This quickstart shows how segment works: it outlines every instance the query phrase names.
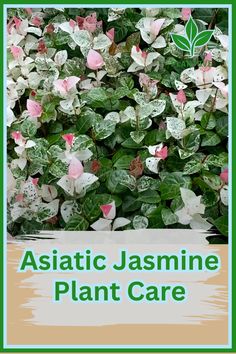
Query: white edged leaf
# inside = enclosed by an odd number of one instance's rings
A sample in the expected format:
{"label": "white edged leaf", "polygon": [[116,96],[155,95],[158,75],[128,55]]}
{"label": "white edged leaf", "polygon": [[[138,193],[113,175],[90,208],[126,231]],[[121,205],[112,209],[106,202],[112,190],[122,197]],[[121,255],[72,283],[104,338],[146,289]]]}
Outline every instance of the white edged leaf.
{"label": "white edged leaf", "polygon": [[174,138],[178,140],[182,138],[183,138],[185,129],[186,127],[185,123],[182,119],[173,117],[168,117],[166,118],[167,124],[167,129]]}
{"label": "white edged leaf", "polygon": [[54,59],[55,63],[59,66],[63,66],[61,65],[65,64],[66,61],[68,57],[68,54],[66,50],[60,50],[62,51],[58,51],[55,55]]}

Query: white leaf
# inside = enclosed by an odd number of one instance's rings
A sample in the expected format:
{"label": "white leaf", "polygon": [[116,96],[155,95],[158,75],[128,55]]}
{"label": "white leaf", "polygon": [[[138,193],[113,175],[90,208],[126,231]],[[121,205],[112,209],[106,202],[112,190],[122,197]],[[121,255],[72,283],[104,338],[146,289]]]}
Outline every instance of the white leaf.
{"label": "white leaf", "polygon": [[111,230],[111,226],[112,220],[105,219],[103,218],[99,218],[97,221],[90,225],[90,227],[96,231],[109,231]]}
{"label": "white leaf", "polygon": [[63,31],[68,33],[71,34],[73,33],[73,29],[70,25],[69,22],[66,22],[59,24],[59,28]]}
{"label": "white leaf", "polygon": [[153,42],[152,47],[157,49],[166,47],[166,42],[164,37],[162,36],[158,36],[160,37],[156,37],[158,38]]}
{"label": "white leaf", "polygon": [[148,150],[151,155],[155,156],[155,154],[156,152],[161,150],[163,146],[163,143],[159,143],[161,144],[150,146],[149,145]]}
{"label": "white leaf", "polygon": [[204,204],[201,203],[201,196],[196,196],[194,192],[188,189],[184,188],[181,187],[180,190],[182,199],[186,208],[190,210],[189,211],[190,215],[198,214],[203,214],[205,210],[205,208]]}
{"label": "white leaf", "polygon": [[226,80],[228,77],[228,73],[225,67],[224,67],[220,65],[221,66],[217,66],[214,71],[213,76],[213,80],[211,81],[220,82]]}
{"label": "white leaf", "polygon": [[135,72],[143,69],[143,66],[140,65],[135,62],[131,64],[127,70],[127,72]]}
{"label": "white leaf", "polygon": [[112,42],[105,34],[99,34],[98,36],[94,38],[93,43],[93,49],[96,50],[101,50],[106,49],[106,48],[111,46]]}
{"label": "white leaf", "polygon": [[43,199],[47,202],[51,202],[53,200],[57,197],[57,190],[55,186],[51,185],[49,185],[43,184],[41,188],[42,196]]}
{"label": "white leaf", "polygon": [[212,89],[200,89],[202,90],[197,90],[196,93],[196,97],[201,104],[202,105],[204,105],[213,91]]}
{"label": "white leaf", "polygon": [[76,157],[81,161],[86,161],[90,159],[90,157],[94,154],[88,149],[84,149],[86,150],[78,150],[75,154]]}
{"label": "white leaf", "polygon": [[156,99],[152,101],[151,100],[150,104],[152,108],[152,111],[151,116],[154,117],[158,116],[159,115],[164,112],[166,105],[166,101],[164,100]]}
{"label": "white leaf", "polygon": [[61,215],[64,221],[67,223],[71,217],[75,214],[79,213],[79,208],[77,202],[73,200],[68,200],[64,202],[63,202],[60,209]]}
{"label": "white leaf", "polygon": [[127,225],[131,222],[129,219],[122,217],[118,217],[120,218],[116,218],[114,221],[112,229],[114,231],[119,228],[122,227],[126,226]]}
{"label": "white leaf", "polygon": [[62,177],[57,183],[63,190],[72,196],[73,196],[74,192],[74,180],[71,179],[66,175]]}
{"label": "white leaf", "polygon": [[73,106],[74,98],[69,98],[65,100],[61,100],[60,103],[61,108],[65,110],[69,110],[73,109]]}
{"label": "white leaf", "polygon": [[9,107],[7,107],[7,126],[10,127],[12,123],[16,120],[16,118],[11,108]]}
{"label": "white leaf", "polygon": [[192,217],[188,212],[188,211],[185,207],[175,212],[175,214],[178,218],[179,223],[183,224],[184,225],[188,225],[190,222],[192,218]]}
{"label": "white leaf", "polygon": [[176,88],[178,91],[182,89],[183,90],[187,88],[188,86],[180,81],[176,80],[175,79],[175,84]]}
{"label": "white leaf", "polygon": [[144,138],[146,134],[145,132],[141,131],[132,131],[131,133],[130,131],[130,136],[133,140],[135,142],[138,144],[142,143],[141,142]]}
{"label": "white leaf", "polygon": [[38,217],[39,221],[44,221],[49,219],[57,215],[59,207],[59,199],[56,199],[49,203],[40,203],[39,205],[38,212],[39,216]]}
{"label": "white leaf", "polygon": [[186,69],[181,73],[180,80],[184,83],[191,83],[194,79],[195,76],[194,71],[194,67],[193,67]]}
{"label": "white leaf", "polygon": [[59,66],[63,66],[61,65],[65,64],[66,61],[68,57],[67,51],[66,50],[62,50],[58,52],[57,52],[54,58],[55,63]]}
{"label": "white leaf", "polygon": [[36,90],[38,87],[42,78],[37,72],[30,72],[28,76],[28,83],[30,88],[34,90]]}
{"label": "white leaf", "polygon": [[221,188],[220,193],[221,202],[226,206],[228,206],[228,187],[229,186],[225,185]]}
{"label": "white leaf", "polygon": [[81,193],[85,191],[86,191],[87,187],[88,187],[92,184],[98,180],[98,176],[97,178],[95,175],[88,173],[83,173],[75,182],[75,187],[76,193],[80,194]]}
{"label": "white leaf", "polygon": [[8,166],[7,171],[7,191],[12,191],[16,186],[16,180],[13,175],[10,169],[9,168]]}
{"label": "white leaf", "polygon": [[30,148],[36,146],[36,143],[34,141],[30,140],[29,139],[26,143],[25,148]]}
{"label": "white leaf", "polygon": [[196,215],[193,215],[192,220],[190,222],[190,227],[193,229],[200,230],[204,230],[206,231],[208,230],[213,226],[198,214],[194,214]]}
{"label": "white leaf", "polygon": [[42,34],[42,30],[40,28],[36,27],[28,27],[27,31],[28,33],[32,33],[40,37]]}
{"label": "white leaf", "polygon": [[31,182],[33,181],[29,181],[25,182],[22,189],[22,193],[23,193],[25,198],[30,201],[31,201],[35,200],[38,196],[38,194],[37,187]]}
{"label": "white leaf", "polygon": [[155,157],[149,157],[151,158],[147,158],[146,161],[146,165],[147,167],[151,172],[158,173],[158,167],[159,161],[162,159]]}
{"label": "white leaf", "polygon": [[120,117],[121,123],[123,123],[130,120],[135,120],[136,118],[136,113],[134,107],[130,106],[128,106],[125,110],[120,112]]}
{"label": "white leaf", "polygon": [[145,66],[148,66],[153,63],[153,61],[159,57],[161,55],[157,52],[152,52],[148,53],[145,64]]}

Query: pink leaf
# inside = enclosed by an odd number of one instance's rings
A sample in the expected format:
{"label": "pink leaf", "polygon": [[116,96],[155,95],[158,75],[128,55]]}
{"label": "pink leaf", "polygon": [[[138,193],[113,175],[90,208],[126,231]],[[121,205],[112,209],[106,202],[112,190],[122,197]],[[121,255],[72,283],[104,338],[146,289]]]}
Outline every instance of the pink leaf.
{"label": "pink leaf", "polygon": [[15,26],[17,30],[20,26],[22,22],[20,19],[14,16],[13,18],[15,25]]}
{"label": "pink leaf", "polygon": [[24,54],[23,49],[21,47],[17,46],[15,46],[13,45],[10,50],[11,50],[11,54],[13,55],[14,59],[18,59],[23,58]]}
{"label": "pink leaf", "polygon": [[26,104],[28,112],[29,112],[30,116],[36,118],[41,116],[43,111],[42,108],[41,104],[38,103],[38,102],[28,99]]}
{"label": "pink leaf", "polygon": [[191,8],[182,8],[181,14],[182,16],[182,20],[184,21],[188,21],[190,17],[191,13]]}
{"label": "pink leaf", "polygon": [[69,24],[72,29],[74,29],[76,25],[76,22],[74,20],[70,19]]}
{"label": "pink leaf", "polygon": [[104,64],[104,62],[102,56],[96,51],[92,49],[90,49],[87,58],[87,67],[91,69],[92,70],[97,70],[101,68]]}
{"label": "pink leaf", "polygon": [[112,28],[106,32],[107,37],[112,41],[114,41],[115,34],[115,30],[116,29]]}
{"label": "pink leaf", "polygon": [[168,150],[167,146],[166,146],[162,148],[158,151],[156,151],[155,156],[160,158],[164,160],[165,159],[168,157]]}
{"label": "pink leaf", "polygon": [[19,142],[23,140],[24,140],[24,138],[21,133],[20,131],[15,131],[11,133],[11,137],[14,139],[15,143]]}
{"label": "pink leaf", "polygon": [[185,104],[187,101],[186,97],[185,92],[181,89],[178,93],[176,98],[179,103]]}
{"label": "pink leaf", "polygon": [[165,21],[165,19],[160,19],[156,20],[152,22],[150,31],[153,35],[158,36],[159,33],[162,26]]}
{"label": "pink leaf", "polygon": [[107,204],[105,205],[101,205],[100,208],[103,213],[104,217],[108,215],[112,207],[112,205],[111,204]]}
{"label": "pink leaf", "polygon": [[73,133],[67,133],[69,134],[65,134],[61,137],[69,144],[67,145],[72,146],[74,140],[74,136],[75,137]]}
{"label": "pink leaf", "polygon": [[116,208],[114,200],[113,202],[109,203],[110,204],[101,205],[100,208],[101,209],[103,213],[103,217],[107,219],[113,220],[115,218],[116,212]]}
{"label": "pink leaf", "polygon": [[81,79],[75,76],[72,76],[64,79],[59,79],[55,81],[54,85],[57,90],[63,95],[66,94],[73,88],[73,89],[76,88],[76,85],[79,81]]}
{"label": "pink leaf", "polygon": [[40,18],[36,16],[31,20],[31,21],[33,25],[38,26],[36,27],[40,27],[42,23]]}
{"label": "pink leaf", "polygon": [[228,184],[228,168],[227,168],[223,170],[220,175],[221,180],[227,184]]}
{"label": "pink leaf", "polygon": [[73,157],[69,165],[68,176],[73,179],[76,179],[80,177],[83,173],[83,166],[79,160],[77,158]]}
{"label": "pink leaf", "polygon": [[37,186],[38,184],[39,178],[32,178],[31,180],[33,184],[33,185]]}

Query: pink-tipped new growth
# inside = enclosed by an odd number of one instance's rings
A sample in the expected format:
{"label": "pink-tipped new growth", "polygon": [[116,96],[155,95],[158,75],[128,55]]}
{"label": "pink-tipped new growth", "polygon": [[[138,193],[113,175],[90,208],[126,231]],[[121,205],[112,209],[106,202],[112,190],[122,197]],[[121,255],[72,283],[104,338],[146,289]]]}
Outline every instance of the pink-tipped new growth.
{"label": "pink-tipped new growth", "polygon": [[73,133],[67,133],[69,134],[65,134],[61,137],[69,144],[67,145],[71,146],[73,145],[74,137],[75,137]]}
{"label": "pink-tipped new growth", "polygon": [[176,98],[179,103],[185,104],[187,101],[186,96],[184,90],[181,89],[178,93]]}

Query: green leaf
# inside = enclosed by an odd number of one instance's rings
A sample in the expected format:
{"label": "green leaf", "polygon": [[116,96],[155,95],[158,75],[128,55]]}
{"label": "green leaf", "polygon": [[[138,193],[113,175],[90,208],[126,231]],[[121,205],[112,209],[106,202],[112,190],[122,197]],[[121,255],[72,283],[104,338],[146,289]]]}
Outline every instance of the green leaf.
{"label": "green leaf", "polygon": [[116,171],[111,171],[110,175],[108,177],[107,182],[107,186],[108,190],[112,193],[121,193],[127,191],[127,188],[131,188],[131,190],[135,188],[134,182],[135,184],[135,177],[133,180],[132,176],[129,175],[128,171],[124,170],[114,170]]}
{"label": "green leaf", "polygon": [[140,209],[140,208],[142,204],[141,202],[137,201],[136,197],[135,197],[131,195],[127,195],[123,198],[122,211],[125,213],[129,213],[137,210]]}
{"label": "green leaf", "polygon": [[115,162],[113,166],[119,170],[122,169],[129,169],[130,164],[133,159],[133,156],[129,155],[124,155],[122,156]]}
{"label": "green leaf", "polygon": [[217,117],[216,122],[216,130],[217,134],[221,135],[219,136],[227,137],[228,135],[228,116],[219,116],[221,117]]}
{"label": "green leaf", "polygon": [[76,127],[79,134],[83,134],[87,132],[92,126],[94,123],[96,119],[96,117],[101,117],[101,116],[96,114],[92,109],[88,108],[84,110],[83,110],[78,117],[76,124]]}
{"label": "green leaf", "polygon": [[204,135],[202,139],[201,146],[214,146],[218,145],[221,141],[220,137],[215,133],[211,131],[207,131],[205,135]]}
{"label": "green leaf", "polygon": [[201,126],[205,129],[206,129],[210,130],[215,128],[216,124],[216,120],[213,114],[211,113],[206,113],[202,116],[201,121]]}
{"label": "green leaf", "polygon": [[178,222],[178,217],[168,208],[163,208],[161,211],[162,219],[164,223],[166,226],[169,225],[174,224]]}
{"label": "green leaf", "polygon": [[220,217],[213,221],[213,223],[222,235],[227,236],[228,236],[228,216],[226,215],[224,215]]}
{"label": "green leaf", "polygon": [[195,37],[194,42],[194,47],[199,47],[203,46],[207,44],[211,38],[214,32],[214,30],[206,30],[201,32]]}
{"label": "green leaf", "polygon": [[190,42],[191,44],[197,35],[198,33],[198,28],[196,23],[193,19],[191,15],[186,25],[185,29],[188,39]]}
{"label": "green leaf", "polygon": [[139,193],[137,200],[138,201],[150,204],[158,204],[161,200],[160,196],[157,191],[151,190],[146,190],[146,191]]}
{"label": "green leaf", "polygon": [[139,149],[141,146],[142,148],[142,146],[141,142],[140,144],[137,144],[136,141],[135,143],[131,137],[127,139],[122,143],[121,144],[123,147],[133,149]]}
{"label": "green leaf", "polygon": [[55,121],[57,118],[57,112],[55,108],[55,103],[53,102],[47,102],[43,107],[43,113],[40,119],[43,123],[47,122],[47,123],[51,121]]}
{"label": "green leaf", "polygon": [[188,40],[189,39],[187,39],[183,36],[175,34],[172,33],[171,36],[173,41],[177,47],[183,51],[190,51],[190,44]]}
{"label": "green leaf", "polygon": [[210,191],[207,191],[203,194],[202,199],[203,204],[207,207],[211,207],[215,205],[219,200],[219,195],[216,191],[212,190],[208,190]]}
{"label": "green leaf", "polygon": [[69,220],[65,227],[65,230],[68,231],[84,231],[88,229],[89,225],[88,221],[85,218],[78,214],[74,214]]}
{"label": "green leaf", "polygon": [[156,229],[163,228],[165,225],[162,219],[162,213],[161,215],[162,206],[160,206],[152,211],[148,216],[149,224],[149,228],[154,228]]}
{"label": "green leaf", "polygon": [[92,222],[99,218],[99,217],[102,213],[100,207],[102,205],[111,203],[113,200],[112,196],[108,194],[96,194],[98,195],[87,196],[82,206],[82,210],[84,215],[85,215],[89,222]]}
{"label": "green leaf", "polygon": [[176,198],[180,193],[180,187],[185,187],[183,188],[191,189],[191,178],[186,176],[183,176],[181,172],[174,172],[166,175],[166,176],[161,183],[160,188],[159,188],[161,192],[161,199],[163,200],[167,200]]}

